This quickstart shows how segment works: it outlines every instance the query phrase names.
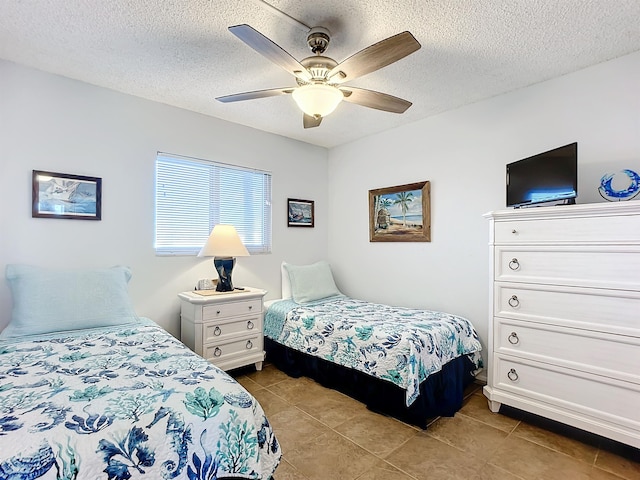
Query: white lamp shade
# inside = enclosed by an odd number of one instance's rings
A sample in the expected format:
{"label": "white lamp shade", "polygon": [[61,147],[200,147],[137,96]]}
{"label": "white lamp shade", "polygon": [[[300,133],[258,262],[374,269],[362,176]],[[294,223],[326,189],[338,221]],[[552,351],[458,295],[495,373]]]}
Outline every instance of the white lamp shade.
{"label": "white lamp shade", "polygon": [[299,107],[305,114],[316,117],[317,116],[324,117],[333,112],[345,96],[338,88],[324,84],[310,84],[296,88],[291,94]]}
{"label": "white lamp shade", "polygon": [[243,244],[235,228],[230,225],[215,225],[207,241],[197,256],[231,257],[246,256],[250,255],[246,248]]}

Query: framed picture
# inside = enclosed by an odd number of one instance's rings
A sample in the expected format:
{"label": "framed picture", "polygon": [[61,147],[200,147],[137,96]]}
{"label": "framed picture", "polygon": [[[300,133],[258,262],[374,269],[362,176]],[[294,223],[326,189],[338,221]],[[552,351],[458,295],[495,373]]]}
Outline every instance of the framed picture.
{"label": "framed picture", "polygon": [[297,199],[287,199],[288,221],[288,227],[314,227],[314,201]]}
{"label": "framed picture", "polygon": [[50,172],[33,170],[32,181],[32,217],[49,218],[91,220],[101,220],[101,178]]}
{"label": "framed picture", "polygon": [[369,226],[371,242],[430,242],[430,181],[415,183],[373,190],[369,190]]}

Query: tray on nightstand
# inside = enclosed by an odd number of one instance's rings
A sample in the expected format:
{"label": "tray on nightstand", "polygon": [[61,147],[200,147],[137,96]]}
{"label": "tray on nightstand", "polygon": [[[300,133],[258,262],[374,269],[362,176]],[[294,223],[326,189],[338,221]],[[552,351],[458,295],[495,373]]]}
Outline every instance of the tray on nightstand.
{"label": "tray on nightstand", "polygon": [[214,289],[209,289],[211,290],[192,290],[191,292],[198,295],[204,296],[227,295],[227,294],[242,293],[246,292],[246,290],[241,290],[235,289],[232,291],[218,291]]}

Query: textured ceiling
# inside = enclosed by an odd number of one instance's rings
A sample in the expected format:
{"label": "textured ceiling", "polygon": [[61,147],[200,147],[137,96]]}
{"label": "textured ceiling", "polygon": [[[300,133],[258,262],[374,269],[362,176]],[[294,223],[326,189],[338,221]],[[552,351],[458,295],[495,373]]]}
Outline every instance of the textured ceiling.
{"label": "textured ceiling", "polygon": [[302,116],[289,95],[225,104],[215,101],[215,97],[240,92],[296,85],[294,78],[238,40],[226,27],[247,22],[299,60],[309,55],[305,29],[264,6],[259,0],[4,0],[0,2],[0,58],[163,103],[173,105],[317,145],[331,147],[558,76],[635,51],[640,50],[640,0],[420,0],[270,0],[271,5],[310,26],[322,25],[333,33],[326,55],[340,62],[357,51],[407,29],[422,43],[422,49],[398,62],[347,84],[388,93],[414,102],[405,114],[386,113],[344,102],[317,128],[303,130]]}

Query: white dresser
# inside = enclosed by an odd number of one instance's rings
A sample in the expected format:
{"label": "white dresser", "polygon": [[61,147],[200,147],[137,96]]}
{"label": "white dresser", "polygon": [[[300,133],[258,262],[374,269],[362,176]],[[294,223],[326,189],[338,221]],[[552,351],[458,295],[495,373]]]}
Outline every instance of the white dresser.
{"label": "white dresser", "polygon": [[640,201],[544,207],[491,212],[485,215],[490,221],[491,277],[491,306],[489,338],[488,384],[483,390],[494,413],[504,404],[546,417],[640,448]]}
{"label": "white dresser", "polygon": [[193,351],[223,370],[227,370],[254,363],[257,370],[261,370],[263,361],[265,357],[263,333],[263,298],[267,291],[247,287],[245,290],[226,293],[212,292],[209,296],[191,292],[184,292],[179,294],[181,301],[181,341]]}

